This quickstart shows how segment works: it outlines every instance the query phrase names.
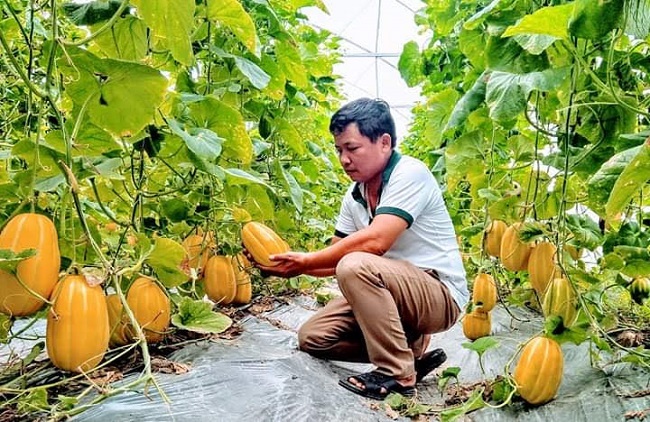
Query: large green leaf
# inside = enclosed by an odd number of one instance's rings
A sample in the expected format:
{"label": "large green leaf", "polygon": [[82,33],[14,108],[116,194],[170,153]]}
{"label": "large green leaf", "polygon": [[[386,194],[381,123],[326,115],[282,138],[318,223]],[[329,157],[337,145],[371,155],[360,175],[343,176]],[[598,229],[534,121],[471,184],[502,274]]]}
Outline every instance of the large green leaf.
{"label": "large green leaf", "polygon": [[188,281],[188,275],[181,270],[181,261],[185,258],[186,252],[182,245],[171,239],[159,237],[155,239],[154,245],[144,262],[152,267],[162,284],[168,288],[173,288]]}
{"label": "large green leaf", "polygon": [[484,150],[481,132],[475,131],[466,134],[453,141],[445,150],[445,160],[447,171],[448,184],[451,190],[462,179],[469,176],[482,174],[486,165],[483,150]]}
{"label": "large green leaf", "polygon": [[306,150],[304,142],[304,138],[298,131],[294,125],[293,125],[287,120],[283,118],[276,118],[274,121],[278,137],[290,148],[299,155],[306,155]]}
{"label": "large green leaf", "polygon": [[589,206],[596,212],[603,217],[606,215],[605,206],[616,182],[623,171],[639,152],[642,146],[637,146],[621,152],[613,156],[601,166],[602,167],[587,180]]}
{"label": "large green leaf", "polygon": [[461,0],[430,0],[428,3],[431,10],[427,18],[435,24],[436,30],[442,35],[447,35],[451,33],[457,23],[462,19],[462,15],[458,14]]}
{"label": "large green leaf", "polygon": [[244,184],[257,184],[262,185],[270,189],[272,188],[261,178],[247,171],[241,169],[233,168],[228,169],[223,169],[226,175],[226,179],[229,184],[237,185]]}
{"label": "large green leaf", "polygon": [[147,30],[146,24],[140,19],[132,15],[128,15],[123,18],[118,19],[110,31],[105,31],[95,38],[95,42],[104,54],[111,58],[120,59],[130,61],[140,61],[146,56],[148,47]]}
{"label": "large green leaf", "polygon": [[188,128],[185,130],[181,127],[177,121],[173,119],[169,119],[168,122],[169,126],[173,133],[180,137],[194,154],[202,159],[214,161],[221,155],[223,139],[218,137],[212,130],[204,128]]}
{"label": "large green leaf", "polygon": [[153,32],[154,40],[169,50],[174,58],[181,63],[187,66],[191,65],[193,61],[193,56],[190,38],[190,32],[193,26],[195,4],[194,0],[159,0],[155,1],[145,0],[132,0],[132,2],[137,8],[138,12]]}
{"label": "large green leaf", "polygon": [[232,320],[227,316],[221,313],[213,312],[211,304],[201,300],[193,300],[188,297],[183,297],[178,306],[178,312],[172,316],[171,322],[175,326],[179,328],[203,334],[210,333],[218,334],[224,331],[232,325]]}
{"label": "large green leaf", "polygon": [[228,27],[243,44],[253,53],[255,53],[257,36],[254,22],[251,17],[246,11],[238,0],[210,0],[207,4],[207,14],[209,19],[217,21]]}
{"label": "large green leaf", "polygon": [[499,71],[517,74],[525,74],[544,71],[551,67],[549,60],[546,54],[531,54],[524,50],[518,41],[510,37],[504,38],[497,36],[490,36],[487,40],[485,47],[485,54],[487,67],[494,71]]}
{"label": "large green leaf", "polygon": [[435,149],[441,147],[442,136],[444,129],[452,114],[454,107],[458,101],[459,95],[455,89],[446,89],[432,96],[427,105],[426,118],[426,123],[425,132],[430,146]]}
{"label": "large green leaf", "polygon": [[309,73],[302,61],[299,50],[292,44],[288,41],[283,41],[281,42],[277,42],[275,46],[276,59],[279,66],[284,75],[290,80],[299,88],[303,89],[307,87],[309,82],[308,77]]}
{"label": "large green leaf", "polygon": [[252,61],[240,56],[228,53],[221,49],[215,47],[214,50],[221,58],[230,58],[234,60],[235,64],[242,74],[248,78],[252,85],[259,89],[265,88],[269,83],[271,78],[265,71]]}
{"label": "large green leaf", "polygon": [[223,102],[213,97],[203,97],[200,101],[189,104],[191,112],[191,118],[197,127],[201,127],[209,129],[216,133],[219,137],[224,139],[222,156],[225,158],[230,159],[246,164],[250,163],[252,159],[252,142],[247,132],[243,117],[239,111]]}
{"label": "large green leaf", "polygon": [[606,205],[606,216],[607,220],[611,219],[621,212],[627,206],[634,196],[638,194],[643,187],[650,179],[650,137],[644,144],[638,147],[639,150],[624,169],[616,181],[614,185]]}
{"label": "large green leaf", "polygon": [[162,102],[168,82],[158,70],[139,64],[111,59],[101,59],[80,48],[68,47],[66,53],[59,57],[58,62],[63,75],[66,95],[79,107],[85,106],[91,122],[101,128],[121,136],[137,133],[153,120],[155,110]]}
{"label": "large green leaf", "polygon": [[266,74],[270,75],[271,79],[264,89],[264,93],[274,100],[280,100],[284,97],[285,91],[286,77],[272,56],[263,53],[260,65]]}
{"label": "large green leaf", "polygon": [[534,72],[522,75],[495,71],[490,75],[486,89],[486,101],[490,111],[490,117],[497,121],[507,121],[515,118],[525,110],[528,96],[533,90],[545,92],[558,88],[569,74],[568,68],[556,68],[554,69],[548,69],[541,72]]}
{"label": "large green leaf", "polygon": [[486,90],[486,81],[489,80],[490,75],[489,71],[485,71],[478,78],[470,90],[465,93],[461,99],[457,102],[445,127],[444,130],[457,127],[463,124],[471,112],[478,108],[482,104],[484,103]]}
{"label": "large green leaf", "polygon": [[625,2],[620,0],[577,0],[573,3],[574,8],[569,25],[569,31],[572,35],[583,38],[595,40],[604,37],[607,33],[615,28],[619,27],[623,16],[624,6]]}
{"label": "large green leaf", "polygon": [[398,62],[398,69],[402,77],[410,88],[415,86],[423,80],[422,67],[422,58],[418,44],[414,41],[410,41],[403,46],[403,49]]}
{"label": "large green leaf", "polygon": [[508,27],[502,36],[507,37],[518,35],[542,35],[551,37],[557,39],[568,39],[568,24],[573,12],[573,4],[565,4],[563,5],[544,7],[535,11],[532,14],[524,16],[517,24]]}

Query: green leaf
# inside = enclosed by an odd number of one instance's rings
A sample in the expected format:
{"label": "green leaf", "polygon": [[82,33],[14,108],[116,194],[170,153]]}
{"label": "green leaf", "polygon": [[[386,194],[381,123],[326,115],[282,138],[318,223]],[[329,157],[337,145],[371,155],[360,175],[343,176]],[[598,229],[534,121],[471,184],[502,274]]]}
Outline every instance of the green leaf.
{"label": "green leaf", "polygon": [[14,275],[16,274],[16,268],[20,262],[24,260],[37,254],[37,250],[32,248],[28,249],[25,249],[17,253],[10,249],[0,249],[0,270],[7,272]]}
{"label": "green leaf", "polygon": [[216,47],[212,48],[220,57],[233,59],[237,68],[242,72],[242,74],[248,78],[252,85],[259,89],[263,89],[268,86],[271,79],[271,76],[265,72],[262,68],[250,60],[243,57],[228,53],[221,49]]}
{"label": "green leaf", "polygon": [[479,356],[482,356],[486,351],[490,349],[499,347],[500,345],[499,341],[493,337],[488,336],[486,337],[482,337],[471,342],[465,342],[461,344],[462,347],[477,352]]}
{"label": "green leaf", "polygon": [[255,88],[260,89],[264,89],[269,83],[271,77],[258,66],[250,60],[240,57],[235,57],[234,59],[237,67],[250,81]]}
{"label": "green leaf", "polygon": [[181,263],[185,256],[186,252],[182,245],[171,239],[159,237],[155,239],[154,246],[145,260],[145,263],[152,267],[158,277],[160,282],[167,288],[173,288],[188,281],[188,275],[181,270]]}
{"label": "green leaf", "polygon": [[573,4],[566,4],[562,5],[543,7],[530,14],[525,16],[514,25],[508,27],[502,36],[507,37],[518,35],[542,35],[551,37],[555,39],[568,39],[568,25],[573,9]]}
{"label": "green leaf", "polygon": [[474,131],[465,134],[452,142],[445,150],[445,157],[448,176],[448,183],[450,188],[455,187],[458,182],[469,175],[473,176],[482,175],[486,164],[483,153],[483,140],[480,131]]}
{"label": "green leaf", "polygon": [[18,405],[17,407],[19,414],[32,414],[41,411],[45,411],[50,409],[50,406],[48,402],[48,395],[46,387],[39,387],[31,390],[27,395],[21,396],[18,400]]}
{"label": "green leaf", "polygon": [[255,53],[257,36],[254,22],[250,15],[246,11],[238,0],[210,0],[207,4],[207,15],[210,20],[215,20],[227,26],[244,45],[250,52]]}
{"label": "green leaf", "polygon": [[301,213],[303,208],[303,193],[302,189],[292,174],[284,168],[279,160],[276,160],[274,165],[276,174],[281,175],[280,180],[282,184],[290,195],[291,200],[294,205],[299,213]]}
{"label": "green leaf", "polygon": [[593,219],[585,215],[577,215],[573,214],[566,216],[567,227],[574,236],[574,243],[586,248],[592,250],[601,244],[603,240],[602,234],[599,226]]}
{"label": "green leaf", "polygon": [[110,31],[105,31],[95,38],[94,42],[98,45],[102,52],[109,57],[129,61],[139,61],[146,57],[148,47],[147,30],[146,24],[140,19],[132,15],[128,15],[123,18],[118,19]]}
{"label": "green leaf", "polygon": [[650,263],[646,260],[629,260],[621,270],[622,273],[630,277],[644,277],[650,274]]}
{"label": "green leaf", "polygon": [[286,41],[276,42],[275,49],[276,60],[279,67],[286,77],[295,84],[299,89],[306,89],[309,83],[308,77],[309,73],[305,67],[299,52],[296,46]]}
{"label": "green leaf", "polygon": [[120,136],[137,133],[153,120],[155,110],[162,102],[168,82],[158,70],[140,64],[112,59],[100,59],[83,49],[68,46],[66,53],[57,60],[63,75],[65,93],[77,106],[82,107],[87,104],[87,113],[90,121],[99,127]]}
{"label": "green leaf", "polygon": [[[463,27],[467,29],[474,29],[481,25],[485,20],[489,16],[493,10],[498,10],[497,8],[503,0],[494,0],[487,5],[487,6],[480,8],[480,10],[464,22]],[[454,11],[454,14],[457,14],[456,11]]]}
{"label": "green leaf", "polygon": [[619,255],[613,252],[612,252],[605,255],[599,262],[600,268],[605,269],[620,270],[625,266],[625,262],[623,258]]}
{"label": "green leaf", "polygon": [[187,131],[183,129],[175,119],[169,119],[168,124],[173,133],[180,137],[191,151],[199,158],[211,161],[216,160],[220,155],[222,151],[222,144],[224,140],[211,130],[204,128],[187,128]]}
{"label": "green leaf", "polygon": [[641,146],[637,146],[623,151],[613,156],[600,167],[587,181],[589,204],[591,208],[601,216],[605,216],[605,206],[602,204],[606,204],[616,182],[623,171],[633,159],[641,151]]}
{"label": "green leaf", "polygon": [[147,24],[153,30],[153,40],[168,49],[177,61],[187,66],[191,65],[193,61],[193,56],[190,38],[190,32],[194,25],[195,0],[159,0],[155,1],[145,0],[132,0],[139,13]]}
{"label": "green leaf", "polygon": [[274,59],[274,58],[267,54],[263,54],[260,65],[264,72],[268,74],[271,78],[263,92],[269,96],[272,100],[279,100],[283,99],[285,92],[286,77]]}
{"label": "green leaf", "polygon": [[174,314],[171,319],[172,324],[179,328],[203,334],[212,333],[216,334],[224,331],[232,325],[232,320],[227,316],[221,313],[212,311],[212,304],[201,300],[193,300],[187,297],[183,297],[178,307],[178,313]]}
{"label": "green leaf", "polygon": [[422,58],[418,44],[414,41],[410,41],[404,45],[403,49],[398,62],[398,69],[401,76],[409,87],[413,87],[420,83],[424,79],[424,75],[422,73]]}
{"label": "green leaf", "polygon": [[544,328],[545,335],[554,340],[560,344],[570,342],[578,345],[587,340],[589,336],[586,328],[575,323],[571,328],[566,328],[563,323],[562,317],[556,315],[552,315],[545,319]]}
{"label": "green leaf", "polygon": [[477,109],[480,105],[484,103],[486,91],[486,81],[489,80],[490,75],[490,71],[484,71],[475,82],[473,86],[463,96],[456,104],[443,131],[461,126],[465,121],[471,112]]}
{"label": "green leaf", "polygon": [[574,9],[568,27],[570,33],[575,36],[583,38],[595,40],[603,38],[609,32],[615,28],[619,27],[623,17],[624,5],[625,2],[620,0],[577,0],[573,3]]}
{"label": "green leaf", "polygon": [[293,124],[290,123],[287,119],[281,118],[274,119],[274,126],[279,138],[283,140],[286,144],[288,146],[299,155],[305,155],[307,151],[305,147],[304,138],[298,131]]}
{"label": "green leaf", "polygon": [[638,152],[624,169],[616,181],[614,185],[606,205],[606,219],[609,220],[616,217],[627,206],[634,196],[638,194],[643,187],[650,179],[650,137],[644,144],[640,146]]}
{"label": "green leaf", "polygon": [[514,35],[513,38],[521,48],[531,54],[535,55],[539,55],[541,54],[556,41],[556,38],[546,35]]}
{"label": "green leaf", "polygon": [[428,141],[431,148],[436,149],[441,146],[443,132],[451,116],[458,101],[460,95],[453,89],[446,89],[433,95],[427,103],[427,107],[425,121],[425,133]]}
{"label": "green leaf", "polygon": [[168,219],[173,222],[181,222],[187,220],[192,210],[192,206],[185,200],[180,198],[173,198],[171,199],[165,200],[160,203],[161,210],[161,214]]}
{"label": "green leaf", "polygon": [[514,119],[525,110],[528,96],[533,90],[544,92],[550,91],[559,87],[568,75],[568,67],[547,69],[541,72],[534,72],[526,74],[516,74],[496,71],[491,73],[486,89],[486,101],[490,110],[490,117],[498,121],[505,121]]}
{"label": "green leaf", "polygon": [[263,179],[244,170],[235,168],[228,169],[223,169],[226,175],[226,179],[229,184],[237,185],[246,184],[257,184],[262,185],[272,190],[270,186]]}
{"label": "green leaf", "polygon": [[107,21],[119,10],[122,1],[118,0],[103,0],[101,1],[92,1],[82,4],[74,2],[69,2],[62,4],[62,9],[65,15],[69,17],[71,21],[77,25],[81,25],[88,26]]}
{"label": "green leaf", "polygon": [[223,151],[220,155],[225,159],[230,159],[243,164],[249,164],[252,160],[252,142],[247,132],[243,116],[238,110],[219,100],[213,97],[202,97],[197,101],[191,102],[188,106],[191,112],[191,117],[196,127],[202,127],[211,130],[216,133],[219,137],[224,139],[223,144]]}

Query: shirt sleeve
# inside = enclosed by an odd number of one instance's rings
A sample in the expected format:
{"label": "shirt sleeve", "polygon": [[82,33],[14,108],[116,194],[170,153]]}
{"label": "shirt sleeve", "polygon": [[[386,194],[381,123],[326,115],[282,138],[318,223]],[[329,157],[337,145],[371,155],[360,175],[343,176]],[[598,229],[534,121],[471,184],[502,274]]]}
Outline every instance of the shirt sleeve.
{"label": "shirt sleeve", "polygon": [[376,214],[390,214],[398,216],[404,219],[410,227],[427,205],[431,203],[432,198],[441,197],[441,191],[434,177],[423,164],[410,165],[397,170],[391,175],[388,185],[384,188],[380,202],[380,206],[376,209]]}
{"label": "shirt sleeve", "polygon": [[348,190],[343,199],[338,217],[335,226],[335,235],[342,238],[356,231],[351,206],[354,200],[352,198],[351,192],[352,191]]}

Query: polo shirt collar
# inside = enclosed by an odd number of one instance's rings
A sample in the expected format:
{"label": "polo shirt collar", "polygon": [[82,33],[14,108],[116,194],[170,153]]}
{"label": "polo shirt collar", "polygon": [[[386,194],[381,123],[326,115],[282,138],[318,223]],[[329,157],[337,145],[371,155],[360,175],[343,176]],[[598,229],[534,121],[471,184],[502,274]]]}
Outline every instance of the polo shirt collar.
{"label": "polo shirt collar", "polygon": [[[393,150],[387,164],[382,173],[382,181],[379,194],[380,196],[384,186],[388,183],[390,177],[397,164],[401,158],[401,154],[397,151]],[[367,207],[366,199],[362,196],[361,183],[356,181],[352,193],[353,199],[357,202],[361,204],[365,207]]]}

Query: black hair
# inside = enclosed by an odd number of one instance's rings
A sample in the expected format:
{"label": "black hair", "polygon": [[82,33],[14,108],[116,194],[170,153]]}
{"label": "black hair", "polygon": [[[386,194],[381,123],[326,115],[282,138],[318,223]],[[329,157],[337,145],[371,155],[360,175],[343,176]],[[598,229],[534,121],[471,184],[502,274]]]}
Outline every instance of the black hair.
{"label": "black hair", "polygon": [[391,147],[394,148],[396,144],[396,133],[394,120],[391,114],[389,105],[385,101],[380,99],[361,98],[353,101],[345,105],[335,112],[330,121],[329,129],[333,136],[337,136],[343,132],[349,124],[356,123],[359,131],[362,135],[368,137],[373,143],[384,134],[389,134],[391,138]]}

